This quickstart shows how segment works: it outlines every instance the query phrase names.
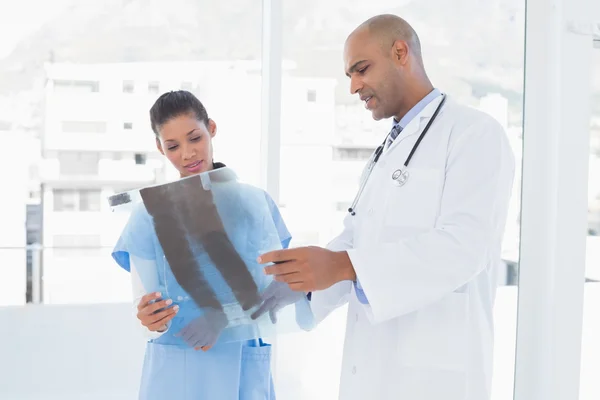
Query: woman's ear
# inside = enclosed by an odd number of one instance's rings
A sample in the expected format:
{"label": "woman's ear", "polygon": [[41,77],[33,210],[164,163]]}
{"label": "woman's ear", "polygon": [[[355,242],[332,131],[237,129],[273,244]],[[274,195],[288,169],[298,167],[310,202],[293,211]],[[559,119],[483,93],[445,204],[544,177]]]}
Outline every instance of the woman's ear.
{"label": "woman's ear", "polygon": [[163,155],[165,155],[162,145],[159,138],[158,137],[154,140],[156,140],[156,146],[159,152]]}
{"label": "woman's ear", "polygon": [[214,120],[210,119],[209,118],[208,125],[208,130],[210,134],[211,138],[215,136],[217,132],[217,126]]}

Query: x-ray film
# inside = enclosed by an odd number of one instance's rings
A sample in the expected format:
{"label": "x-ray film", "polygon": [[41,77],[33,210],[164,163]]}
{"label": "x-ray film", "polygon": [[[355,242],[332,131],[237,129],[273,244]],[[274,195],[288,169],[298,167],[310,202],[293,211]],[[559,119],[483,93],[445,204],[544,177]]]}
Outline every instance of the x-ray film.
{"label": "x-ray film", "polygon": [[230,168],[222,168],[172,182],[114,195],[108,199],[113,211],[130,212],[129,221],[123,235],[124,246],[147,292],[161,291],[164,298],[170,298],[180,309],[169,330],[174,333],[184,328],[195,319],[204,315],[219,316],[215,321],[226,321],[218,341],[237,341],[312,328],[312,314],[307,300],[303,299],[278,311],[277,322],[273,323],[268,312],[254,321],[250,316],[262,303],[261,295],[273,281],[272,277],[264,274],[264,265],[258,264],[257,257],[265,252],[281,249],[289,239],[289,234],[274,203],[263,190],[240,182]]}

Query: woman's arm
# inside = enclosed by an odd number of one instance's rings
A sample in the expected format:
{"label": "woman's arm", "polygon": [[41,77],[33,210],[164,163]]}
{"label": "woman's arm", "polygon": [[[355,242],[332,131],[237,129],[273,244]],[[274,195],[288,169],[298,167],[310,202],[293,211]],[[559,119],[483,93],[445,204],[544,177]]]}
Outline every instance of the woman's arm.
{"label": "woman's arm", "polygon": [[178,311],[178,307],[166,308],[173,304],[168,300],[163,300],[158,292],[162,290],[158,276],[155,246],[155,235],[152,222],[142,203],[135,207],[114,248],[112,254],[113,258],[121,268],[130,273],[135,314],[142,324],[144,336],[149,340],[156,339],[168,329],[169,322]]}
{"label": "woman's arm", "polygon": [[[141,323],[144,337],[149,340],[158,338],[168,330],[171,319],[178,313],[178,305],[167,309],[171,304],[171,299],[162,300],[161,295],[154,292],[147,294],[136,268],[137,262],[130,261],[131,280],[132,284],[134,314]],[[160,308],[165,310],[157,312]]]}

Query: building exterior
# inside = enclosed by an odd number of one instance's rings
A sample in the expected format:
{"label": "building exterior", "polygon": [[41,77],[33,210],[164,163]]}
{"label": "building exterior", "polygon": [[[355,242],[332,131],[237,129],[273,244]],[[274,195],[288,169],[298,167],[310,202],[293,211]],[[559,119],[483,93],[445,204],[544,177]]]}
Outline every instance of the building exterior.
{"label": "building exterior", "polygon": [[0,181],[2,185],[2,196],[0,196],[0,257],[2,261],[0,265],[0,307],[25,304],[26,298],[26,228],[26,205],[28,201],[28,166],[24,156],[24,149],[31,149],[31,142],[27,137],[12,129],[12,124],[0,124],[0,143],[6,144],[0,147]]}
{"label": "building exterior", "polygon": [[[260,185],[261,95],[260,65],[253,62],[187,62],[176,63],[48,64],[45,103],[45,125],[42,140],[42,161],[40,166],[43,206],[43,297],[45,303],[88,303],[130,300],[130,278],[110,259],[110,252],[126,220],[126,215],[111,212],[106,199],[112,194],[178,178],[176,172],[157,151],[147,112],[159,95],[168,90],[185,89],[194,92],[206,106],[210,117],[216,121],[215,158],[234,168],[244,182]],[[328,201],[330,188],[329,181],[320,179],[330,171],[334,122],[334,80],[297,78],[286,75],[283,81],[281,171],[281,210],[294,237],[294,245],[314,243],[326,236],[328,207],[314,207]]]}
{"label": "building exterior", "polygon": [[[156,148],[148,117],[148,110],[159,95],[167,90],[186,89],[195,93],[206,106],[210,117],[216,121],[215,158],[233,168],[243,181],[260,186],[261,96],[260,63],[242,61],[236,62],[137,63],[101,64],[48,64],[45,104],[45,127],[41,142],[43,158],[39,170],[42,192],[44,301],[50,303],[122,301],[130,299],[129,278],[110,258],[110,252],[126,220],[126,216],[110,212],[106,198],[112,194],[177,178],[176,170],[166,164]],[[390,121],[373,121],[369,113],[359,105],[335,105],[335,80],[297,77],[291,75],[294,66],[285,64],[282,90],[282,113],[280,209],[293,237],[292,246],[315,244],[324,245],[341,230],[343,220],[358,188],[358,178],[369,157],[390,129]],[[481,98],[479,108],[494,117],[506,128],[519,165],[521,150],[520,128],[508,125],[507,100],[497,93]],[[517,172],[504,249],[507,260],[518,260],[519,193],[520,171]]]}

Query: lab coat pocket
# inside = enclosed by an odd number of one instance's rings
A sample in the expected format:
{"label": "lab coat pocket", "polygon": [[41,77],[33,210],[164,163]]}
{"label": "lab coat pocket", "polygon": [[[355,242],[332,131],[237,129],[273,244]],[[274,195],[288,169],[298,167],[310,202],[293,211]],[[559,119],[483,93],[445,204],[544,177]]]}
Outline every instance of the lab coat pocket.
{"label": "lab coat pocket", "polygon": [[386,228],[403,227],[430,228],[434,226],[439,211],[440,197],[442,182],[442,171],[434,168],[416,168],[408,167],[408,180],[402,185],[398,184],[398,180],[392,179],[398,175],[401,168],[392,168],[388,171],[386,201],[385,209],[386,213],[385,224]]}
{"label": "lab coat pocket", "polygon": [[242,347],[242,355],[240,375],[240,385],[239,400],[275,400],[275,396],[271,373],[271,356],[272,346],[261,342],[260,346],[255,347],[247,345]]}
{"label": "lab coat pocket", "polygon": [[402,366],[464,372],[466,367],[468,336],[468,327],[469,319],[468,315],[469,297],[468,293],[458,293],[454,292],[433,304],[414,313],[408,321],[404,322],[404,318],[400,319],[399,361]]}

